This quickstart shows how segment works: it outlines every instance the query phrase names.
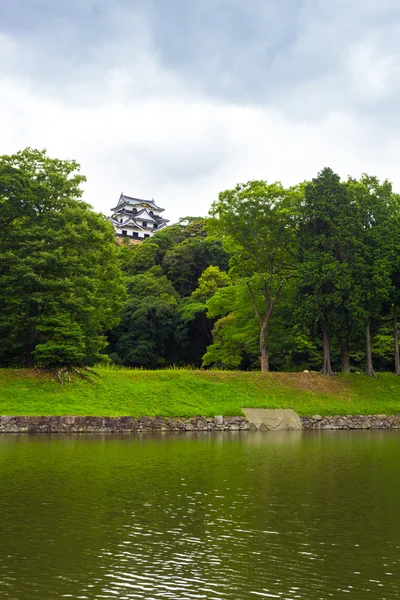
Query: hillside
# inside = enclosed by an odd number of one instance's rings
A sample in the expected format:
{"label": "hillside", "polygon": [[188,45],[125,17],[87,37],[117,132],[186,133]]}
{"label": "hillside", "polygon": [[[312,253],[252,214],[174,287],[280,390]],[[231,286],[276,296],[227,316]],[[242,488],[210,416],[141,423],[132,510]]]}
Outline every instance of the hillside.
{"label": "hillside", "polygon": [[400,379],[391,374],[380,374],[375,380],[360,374],[338,375],[330,379],[315,373],[273,373],[213,371],[171,370],[156,371],[97,369],[98,377],[94,377],[92,383],[78,379],[62,386],[48,373],[24,369],[0,369],[0,415],[68,415],[113,416],[130,415],[135,417],[156,415],[189,417],[198,415],[211,416],[218,414],[229,415],[240,415],[242,406],[294,408],[300,415],[365,414],[400,414]]}

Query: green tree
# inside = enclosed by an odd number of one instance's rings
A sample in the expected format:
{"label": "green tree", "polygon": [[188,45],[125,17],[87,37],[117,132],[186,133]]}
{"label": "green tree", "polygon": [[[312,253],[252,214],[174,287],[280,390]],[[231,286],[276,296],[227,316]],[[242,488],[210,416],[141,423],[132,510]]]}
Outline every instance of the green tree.
{"label": "green tree", "polygon": [[175,341],[175,334],[180,322],[179,303],[179,296],[169,281],[161,272],[160,267],[156,267],[151,271],[133,276],[127,280],[128,299],[123,312],[121,322],[111,335],[111,357],[118,362],[128,366],[140,366],[148,368],[158,368],[174,363],[177,359],[177,347]]}
{"label": "green tree", "polygon": [[140,244],[135,245],[132,247],[123,247],[124,255],[123,263],[126,272],[130,275],[134,275],[145,272],[152,268],[154,266],[156,266],[156,259],[159,248],[158,244],[154,242],[149,237],[149,239]]}
{"label": "green tree", "polygon": [[196,289],[200,275],[204,272],[207,267],[211,265],[219,267],[226,271],[228,267],[228,256],[222,247],[221,241],[203,236],[196,236],[187,238],[167,251],[164,257],[162,266],[165,273],[176,289],[182,297],[188,297]]}
{"label": "green tree", "polygon": [[241,279],[237,279],[234,284],[221,287],[206,301],[207,317],[215,322],[212,332],[213,343],[208,346],[203,358],[202,363],[204,367],[212,366],[225,369],[244,369],[253,367],[259,360],[259,324],[253,309],[246,282]]}
{"label": "green tree", "polygon": [[213,343],[212,331],[215,321],[207,316],[207,301],[215,294],[218,289],[231,285],[231,281],[227,273],[221,271],[219,267],[210,265],[201,275],[198,282],[198,287],[194,290],[189,298],[184,299],[181,305],[182,323],[186,326],[187,338],[184,357],[189,360],[190,364],[197,365],[201,364],[203,355],[209,345]]}
{"label": "green tree", "polygon": [[[259,324],[254,311],[246,283],[243,279],[236,279],[232,285],[218,289],[206,303],[207,317],[214,320],[215,324],[212,332],[213,338],[213,343],[207,347],[207,351],[203,357],[203,366],[212,366],[223,368],[255,369],[259,364]],[[295,301],[295,279],[290,279],[283,289],[278,303],[276,304],[269,332],[269,344],[271,352],[270,365],[271,369],[288,371],[313,367],[317,365],[320,360],[320,355],[311,337],[303,332],[294,321],[293,312],[293,305]],[[257,302],[261,303],[263,299],[262,290],[257,291]]]}
{"label": "green tree", "polygon": [[225,249],[233,255],[230,261],[230,274],[233,279],[238,278],[245,281],[254,312],[259,325],[259,347],[261,371],[269,371],[269,332],[271,316],[275,306],[287,281],[294,273],[296,258],[295,216],[298,203],[302,196],[301,186],[287,190],[279,182],[270,184],[264,181],[251,181],[220,193],[218,200],[213,203],[210,213],[212,218],[209,222],[209,230],[223,238]]}
{"label": "green tree", "polygon": [[[80,199],[82,192],[80,186],[84,179],[79,173],[79,165],[74,161],[63,161],[48,157],[45,151],[27,149],[14,155],[0,157],[0,221],[4,221],[4,215],[13,213],[13,219],[0,232],[0,363],[50,366],[63,365],[92,365],[99,359],[106,343],[103,333],[117,322],[124,295],[124,291],[112,226],[105,218],[95,213]],[[15,179],[9,177],[14,173]]]}
{"label": "green tree", "polygon": [[176,224],[161,230],[142,243],[132,246],[122,246],[121,251],[121,260],[124,271],[129,275],[134,275],[148,271],[154,266],[161,266],[163,272],[173,284],[177,292],[183,297],[188,297],[196,287],[201,273],[210,265],[218,266],[225,271],[228,267],[228,254],[223,250],[221,241],[209,237],[204,227],[204,220],[199,218],[186,217]]}
{"label": "green tree", "polygon": [[0,235],[4,232],[5,228],[9,226],[19,217],[26,215],[32,214],[35,205],[34,186],[34,182],[29,179],[29,177],[7,162],[2,162],[0,165]]}
{"label": "green tree", "polygon": [[228,286],[231,282],[228,274],[220,270],[221,269],[217,266],[210,265],[202,274],[199,279],[197,288],[191,295],[191,299],[200,302],[204,302],[211,298],[218,289]]}
{"label": "green tree", "polygon": [[[393,333],[394,355],[394,371],[395,375],[400,375],[400,364],[399,341],[399,336],[398,317],[400,302],[400,266],[399,262],[400,256],[400,250],[397,255],[397,261],[396,259],[393,266],[392,281],[392,290],[391,305],[393,317]],[[398,213],[396,216],[396,220],[398,220]],[[400,223],[397,224],[400,230]]]}
{"label": "green tree", "polygon": [[[375,375],[373,366],[372,353],[371,327],[377,324],[385,305],[394,294],[393,284],[400,251],[399,235],[398,202],[397,196],[393,194],[391,183],[387,180],[381,183],[375,176],[363,175],[359,181],[350,178],[347,185],[352,199],[357,211],[357,226],[358,234],[354,252],[353,286],[357,291],[357,313],[364,322],[365,338],[366,373],[371,376]],[[394,298],[396,304],[398,299]]]}
{"label": "green tree", "polygon": [[350,200],[346,184],[340,181],[340,177],[329,168],[325,168],[310,182],[306,185],[304,201],[301,206],[299,237],[299,288],[300,306],[298,312],[301,322],[307,325],[317,324],[321,326],[323,337],[323,363],[322,374],[333,375],[331,363],[329,332],[338,329],[338,315],[352,299],[352,270],[349,264],[354,251],[356,220],[354,204]]}
{"label": "green tree", "polygon": [[[172,298],[172,302],[160,301],[147,280],[136,280],[145,283],[143,292],[139,292],[135,285],[135,298],[130,294],[124,310],[123,323],[109,334],[110,346],[110,355],[114,361],[129,365],[141,365],[150,367],[182,362],[200,366],[202,357],[208,344],[212,342],[211,330],[214,322],[205,315],[206,308],[204,302],[200,311],[196,312],[194,305],[199,303],[190,296],[197,286],[199,278],[210,265],[224,270],[228,269],[228,254],[223,250],[221,241],[209,237],[204,227],[204,219],[192,217],[186,217],[170,227],[163,229],[139,245],[119,247],[121,264],[131,286],[134,277],[145,274],[150,276],[151,281],[160,279],[158,293],[163,294],[162,289]],[[139,325],[149,319],[149,323],[146,327]],[[157,313],[157,322],[151,316]],[[152,310],[146,313],[146,305]]]}

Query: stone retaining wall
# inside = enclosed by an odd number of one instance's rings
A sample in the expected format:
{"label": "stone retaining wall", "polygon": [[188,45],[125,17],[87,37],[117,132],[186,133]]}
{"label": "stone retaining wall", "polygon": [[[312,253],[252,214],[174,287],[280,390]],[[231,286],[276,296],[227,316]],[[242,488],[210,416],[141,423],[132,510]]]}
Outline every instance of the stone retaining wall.
{"label": "stone retaining wall", "polygon": [[373,429],[400,429],[400,415],[391,416],[383,415],[358,415],[336,416],[329,416],[323,417],[319,415],[315,415],[311,417],[301,417],[303,429],[310,430],[339,430],[360,429],[364,430]]}
{"label": "stone retaining wall", "polygon": [[0,433],[111,433],[157,431],[229,431],[248,430],[252,427],[244,417],[226,417],[218,416],[211,418],[200,417],[187,419],[155,417],[154,418],[144,417],[136,419],[132,417],[85,417],[63,416],[58,417],[50,416],[45,417],[21,416],[0,416]]}
{"label": "stone retaining wall", "polygon": [[[156,417],[152,418],[144,417],[136,419],[132,417],[85,417],[63,416],[58,417],[50,416],[43,417],[23,416],[0,416],[0,433],[122,433],[162,431],[167,432],[206,431],[232,431],[257,430],[255,426],[251,424],[243,417],[230,417],[216,416],[212,418],[199,417],[186,419]],[[306,430],[349,430],[358,429],[362,430],[373,429],[400,429],[400,415],[393,416],[381,415],[356,415],[323,417],[318,414],[311,417],[301,417],[302,426]]]}

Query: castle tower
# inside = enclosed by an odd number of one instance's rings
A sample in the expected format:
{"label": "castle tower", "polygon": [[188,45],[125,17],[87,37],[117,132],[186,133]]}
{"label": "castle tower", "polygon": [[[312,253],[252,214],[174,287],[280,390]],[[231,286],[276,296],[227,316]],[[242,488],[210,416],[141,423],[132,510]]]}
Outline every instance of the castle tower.
{"label": "castle tower", "polygon": [[126,237],[134,240],[141,241],[152,236],[155,232],[164,227],[169,221],[160,215],[165,209],[158,207],[153,200],[143,200],[127,196],[121,193],[117,206],[111,209],[113,213],[111,217],[111,221],[115,229],[117,237],[125,238]]}

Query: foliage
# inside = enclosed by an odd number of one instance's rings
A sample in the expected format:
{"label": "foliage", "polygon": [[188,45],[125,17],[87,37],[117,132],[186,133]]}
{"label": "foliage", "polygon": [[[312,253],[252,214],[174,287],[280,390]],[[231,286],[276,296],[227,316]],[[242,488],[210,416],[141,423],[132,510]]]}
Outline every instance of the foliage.
{"label": "foliage", "polygon": [[301,206],[299,222],[299,292],[300,308],[298,315],[301,321],[309,325],[318,325],[323,333],[324,353],[323,373],[332,375],[329,341],[329,332],[334,326],[334,317],[349,298],[352,285],[351,268],[349,264],[354,250],[355,234],[355,212],[353,203],[351,203],[346,185],[340,181],[340,177],[329,168],[325,168],[319,175],[305,186],[305,197]]}
{"label": "foliage", "polygon": [[393,286],[396,278],[396,268],[400,251],[399,213],[398,198],[393,194],[391,183],[385,180],[382,184],[376,177],[365,175],[358,181],[349,178],[348,187],[357,210],[359,236],[357,242],[354,253],[356,260],[355,268],[352,273],[353,281],[353,286],[357,291],[357,315],[364,320],[366,339],[366,370],[369,375],[374,375],[371,346],[371,327],[375,327],[383,312],[385,303],[396,296]]}
{"label": "foliage", "polygon": [[[15,155],[0,157],[0,177],[3,183],[0,221],[11,212],[10,205],[15,208],[14,218],[0,232],[0,362],[32,365],[95,364],[105,346],[104,330],[116,323],[124,296],[124,292],[112,228],[105,218],[95,213],[80,200],[81,193],[80,184],[84,179],[79,173],[79,166],[73,161],[61,161],[49,158],[45,151],[33,151],[28,149]],[[22,203],[18,201],[18,195],[4,193],[11,188],[7,183],[10,166],[19,172],[18,185],[24,183]],[[6,172],[5,180],[1,175]]]}
{"label": "foliage", "polygon": [[[368,360],[363,354],[365,317],[368,309],[373,350],[380,368],[391,368],[393,362],[389,350],[390,332],[381,333],[381,317],[390,313],[390,302],[398,303],[399,255],[398,199],[387,182],[379,183],[375,178],[364,176],[358,181],[351,179],[344,182],[328,167],[310,182],[286,189],[279,183],[252,181],[221,193],[212,206],[205,228],[202,219],[185,218],[172,227],[161,231],[138,247],[130,248],[122,259],[123,268],[130,275],[145,273],[166,277],[178,294],[176,311],[182,316],[169,340],[175,350],[164,353],[165,363],[155,356],[153,363],[144,358],[134,364],[189,364],[220,368],[255,369],[261,364],[262,369],[286,370],[317,369],[323,361],[325,374],[338,369],[345,371],[368,368]],[[163,325],[159,324],[158,331],[163,338]],[[114,353],[112,357],[121,362],[119,355]],[[170,322],[166,317],[166,331]],[[381,351],[383,338],[385,350]]]}
{"label": "foliage", "polygon": [[312,180],[286,189],[280,182],[250,181],[221,192],[212,205],[209,218],[185,217],[137,245],[116,245],[111,224],[81,200],[83,178],[75,161],[52,159],[44,151],[27,149],[10,156],[0,156],[0,365],[59,366],[90,365],[109,356],[114,364],[155,369],[180,364],[222,369],[296,371],[323,368],[323,372],[362,370],[374,375],[373,361],[380,370],[393,369],[400,375],[398,316],[400,301],[400,196],[394,193],[390,183],[369,175],[345,181],[327,167]]}
{"label": "foliage", "polygon": [[120,256],[122,268],[128,276],[128,299],[124,307],[121,325],[109,334],[111,358],[117,363],[132,366],[155,367],[174,363],[200,365],[208,344],[212,341],[211,330],[214,322],[205,316],[206,306],[200,294],[209,293],[230,279],[222,270],[228,268],[228,256],[222,247],[222,242],[208,236],[204,228],[204,220],[197,218],[185,218],[175,225],[160,231],[139,245],[121,249]]}
{"label": "foliage", "polygon": [[270,184],[264,181],[251,181],[246,184],[237,185],[234,189],[222,192],[212,206],[210,213],[213,218],[209,223],[210,230],[222,236],[225,246],[232,254],[230,265],[230,276],[245,280],[255,315],[259,324],[259,343],[261,371],[269,371],[269,331],[271,315],[288,278],[294,275],[295,263],[295,215],[297,205],[302,195],[301,186],[287,190],[278,182]]}
{"label": "foliage", "polygon": [[115,341],[111,348],[116,354],[120,363],[129,366],[144,366],[150,368],[160,367],[174,361],[175,355],[174,334],[179,323],[180,315],[178,309],[179,296],[165,276],[157,272],[148,272],[131,277],[127,280],[128,300],[125,306],[120,324],[112,333],[112,337]]}
{"label": "foliage", "polygon": [[163,268],[165,273],[181,296],[186,297],[190,295],[196,288],[200,276],[207,267],[211,265],[218,266],[226,270],[228,265],[227,255],[222,248],[221,242],[202,237],[191,237],[185,239],[180,243],[174,246],[166,252],[163,261]]}
{"label": "foliage", "polygon": [[257,342],[259,330],[258,323],[249,299],[247,286],[242,280],[238,280],[235,284],[218,290],[207,302],[207,316],[216,320],[213,330],[213,343],[209,345],[203,359],[203,366],[207,367],[212,366],[216,368],[230,369],[258,363],[258,346]]}
{"label": "foliage", "polygon": [[193,300],[204,301],[212,297],[217,290],[223,287],[229,286],[231,282],[229,276],[224,272],[220,270],[218,266],[210,265],[201,275],[198,282],[198,286],[194,292],[192,292],[191,297]]}
{"label": "foliage", "polygon": [[198,287],[194,290],[189,298],[183,303],[182,310],[182,314],[183,320],[187,322],[193,319],[198,314],[207,312],[207,300],[211,299],[219,289],[230,285],[231,281],[227,273],[220,270],[219,267],[215,267],[211,265],[203,272],[198,281]]}

